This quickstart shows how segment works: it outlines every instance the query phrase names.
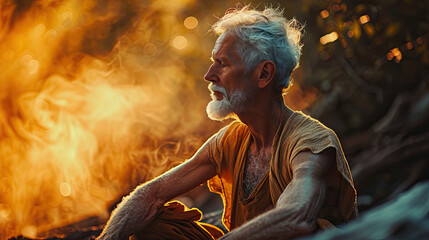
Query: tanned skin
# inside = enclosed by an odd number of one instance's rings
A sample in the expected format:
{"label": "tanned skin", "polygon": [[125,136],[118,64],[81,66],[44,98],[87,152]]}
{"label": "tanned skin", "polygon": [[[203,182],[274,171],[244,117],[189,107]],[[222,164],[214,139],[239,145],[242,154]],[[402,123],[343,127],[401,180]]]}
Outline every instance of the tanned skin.
{"label": "tanned skin", "polygon": [[[317,230],[316,217],[325,199],[329,171],[335,166],[335,153],[329,149],[319,154],[314,154],[310,152],[300,152],[292,161],[293,179],[280,196],[274,209],[270,210],[226,234],[222,239],[286,239],[309,234]],[[253,96],[250,104],[234,114],[251,130],[252,140],[249,150],[253,153],[264,151],[270,155],[275,133],[279,124],[281,112],[285,113],[288,117],[293,113],[274,94],[272,90],[272,82],[276,69],[275,65],[271,60],[263,61],[250,71],[246,71],[244,63],[237,51],[235,45],[237,41],[233,35],[225,33],[218,38],[212,54],[213,63],[204,77],[207,82],[224,87],[227,91],[245,89]],[[119,204],[98,239],[103,240],[124,239],[148,225],[163,204],[176,197],[198,186],[216,175],[216,170],[209,160],[208,145],[214,138],[210,138],[195,154],[191,159],[153,180],[138,187]],[[220,93],[214,93],[216,97],[220,99],[225,96]]]}

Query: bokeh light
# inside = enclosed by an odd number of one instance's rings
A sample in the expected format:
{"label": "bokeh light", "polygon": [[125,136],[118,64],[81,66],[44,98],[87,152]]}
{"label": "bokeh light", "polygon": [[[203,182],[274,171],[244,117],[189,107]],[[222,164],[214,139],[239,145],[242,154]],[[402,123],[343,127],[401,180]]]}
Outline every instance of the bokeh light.
{"label": "bokeh light", "polygon": [[339,35],[338,34],[337,32],[332,32],[328,34],[327,34],[320,38],[320,43],[324,45],[328,43],[333,42],[337,40]]}
{"label": "bokeh light", "polygon": [[320,16],[324,19],[328,17],[329,17],[329,13],[326,9],[320,12]]}
{"label": "bokeh light", "polygon": [[184,21],[184,26],[189,29],[194,29],[198,26],[199,22],[198,24],[198,19],[192,16],[187,17]]}
{"label": "bokeh light", "polygon": [[11,211],[10,210],[7,206],[8,205],[2,204],[0,204],[0,220],[4,221],[5,220],[9,217]]}
{"label": "bokeh light", "polygon": [[368,15],[364,15],[359,18],[359,23],[362,24],[368,23],[370,21],[370,17]]}
{"label": "bokeh light", "polygon": [[38,71],[39,67],[39,62],[36,60],[30,60],[27,66],[28,74],[30,75],[34,74]]}
{"label": "bokeh light", "polygon": [[145,45],[143,50],[145,55],[152,56],[156,55],[157,51],[158,51],[158,47],[154,44],[153,43],[149,43]]}
{"label": "bokeh light", "polygon": [[173,37],[172,43],[173,47],[180,50],[186,48],[188,44],[188,42],[187,38],[181,35],[180,35]]}
{"label": "bokeh light", "polygon": [[65,182],[64,182],[60,184],[60,191],[61,195],[64,195],[62,196],[67,197],[71,195],[72,190],[70,184],[69,184]]}

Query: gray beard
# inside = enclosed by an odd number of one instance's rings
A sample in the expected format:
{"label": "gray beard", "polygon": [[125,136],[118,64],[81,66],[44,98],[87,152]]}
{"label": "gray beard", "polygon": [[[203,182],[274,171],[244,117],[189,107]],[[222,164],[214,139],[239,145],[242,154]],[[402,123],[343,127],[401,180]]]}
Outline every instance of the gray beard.
{"label": "gray beard", "polygon": [[226,95],[222,100],[218,100],[214,99],[207,104],[206,110],[208,117],[213,120],[220,121],[225,120],[231,118],[236,118],[236,113],[242,111],[248,99],[246,93],[242,90],[233,91],[228,100]]}

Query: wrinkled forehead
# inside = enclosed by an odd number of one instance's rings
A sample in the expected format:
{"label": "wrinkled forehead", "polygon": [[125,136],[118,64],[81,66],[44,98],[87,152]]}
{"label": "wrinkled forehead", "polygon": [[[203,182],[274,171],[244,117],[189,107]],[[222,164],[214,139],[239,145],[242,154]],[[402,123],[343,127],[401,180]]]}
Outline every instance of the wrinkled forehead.
{"label": "wrinkled forehead", "polygon": [[230,37],[228,33],[227,32],[223,32],[217,39],[215,43],[215,45],[212,51],[213,54],[215,54],[223,47],[225,39],[227,36]]}
{"label": "wrinkled forehead", "polygon": [[237,49],[236,46],[238,40],[237,39],[234,35],[227,32],[225,32],[220,35],[216,41],[215,45],[212,52],[212,56],[218,56],[216,55],[226,56],[232,60],[234,60],[238,62],[242,62],[242,58]]}

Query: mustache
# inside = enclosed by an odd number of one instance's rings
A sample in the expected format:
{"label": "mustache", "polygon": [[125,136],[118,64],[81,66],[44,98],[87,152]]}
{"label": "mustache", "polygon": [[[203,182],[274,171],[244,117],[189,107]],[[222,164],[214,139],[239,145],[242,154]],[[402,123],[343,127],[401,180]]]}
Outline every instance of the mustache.
{"label": "mustache", "polygon": [[208,88],[211,92],[215,92],[216,91],[221,93],[225,96],[227,96],[227,93],[225,88],[215,85],[212,83],[211,82],[208,86]]}

